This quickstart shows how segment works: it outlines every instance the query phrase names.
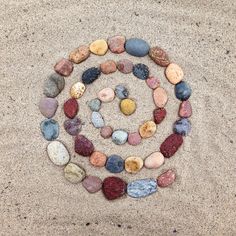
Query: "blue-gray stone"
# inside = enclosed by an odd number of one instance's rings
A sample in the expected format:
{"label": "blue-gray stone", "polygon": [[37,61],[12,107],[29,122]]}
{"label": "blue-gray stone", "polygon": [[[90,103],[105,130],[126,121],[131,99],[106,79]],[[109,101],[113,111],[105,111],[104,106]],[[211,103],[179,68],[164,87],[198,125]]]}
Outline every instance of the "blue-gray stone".
{"label": "blue-gray stone", "polygon": [[82,77],[82,82],[85,84],[90,84],[94,82],[99,77],[101,73],[101,70],[99,68],[93,67],[91,68],[90,68],[83,72]]}
{"label": "blue-gray stone", "polygon": [[112,134],[112,140],[114,143],[118,145],[122,145],[122,144],[126,143],[128,137],[128,133],[126,131],[122,130],[115,130]]}
{"label": "blue-gray stone", "polygon": [[186,118],[183,118],[178,120],[174,123],[173,127],[173,131],[178,134],[185,136],[186,136],[190,133],[191,129],[191,125],[190,121]]}
{"label": "blue-gray stone", "polygon": [[146,80],[149,76],[149,69],[145,64],[139,63],[135,65],[134,64],[133,71],[133,75],[142,80]]}
{"label": "blue-gray stone", "polygon": [[120,156],[116,155],[112,155],[108,157],[105,168],[112,173],[119,173],[123,171],[124,169],[124,161]]}
{"label": "blue-gray stone", "polygon": [[145,197],[154,193],[157,191],[157,183],[155,179],[149,178],[148,179],[144,179],[136,180],[132,182],[128,183],[127,188],[127,193],[130,197],[137,198]]}
{"label": "blue-gray stone", "polygon": [[93,124],[95,128],[101,128],[105,125],[104,120],[102,116],[99,112],[92,112],[91,118],[92,124]]}
{"label": "blue-gray stone", "polygon": [[89,101],[88,105],[92,112],[93,111],[99,111],[101,107],[101,102],[98,98],[94,98],[96,99],[91,99],[93,100]]}
{"label": "blue-gray stone", "polygon": [[175,85],[175,94],[178,99],[182,101],[184,101],[188,99],[191,95],[192,91],[190,87],[185,81],[181,81],[181,82]]}
{"label": "blue-gray stone", "polygon": [[149,52],[150,47],[147,42],[142,39],[134,38],[130,38],[132,39],[127,40],[125,46],[126,52],[131,55],[138,57],[142,57],[146,56]]}
{"label": "blue-gray stone", "polygon": [[117,85],[115,88],[115,92],[117,97],[120,99],[124,99],[128,97],[129,93],[126,87],[122,85]]}
{"label": "blue-gray stone", "polygon": [[52,119],[45,119],[45,120],[41,122],[40,127],[41,131],[43,136],[46,140],[51,141],[55,139],[59,136],[59,127],[58,122]]}

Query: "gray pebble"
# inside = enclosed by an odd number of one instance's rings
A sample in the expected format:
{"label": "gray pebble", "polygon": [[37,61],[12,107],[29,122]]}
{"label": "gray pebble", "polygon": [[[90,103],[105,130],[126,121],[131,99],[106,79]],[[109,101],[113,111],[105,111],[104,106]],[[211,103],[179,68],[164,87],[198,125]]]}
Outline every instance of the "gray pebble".
{"label": "gray pebble", "polygon": [[99,112],[92,112],[91,120],[93,125],[94,125],[95,128],[101,128],[105,125],[104,120],[102,116]]}
{"label": "gray pebble", "polygon": [[191,129],[191,124],[190,122],[187,118],[183,118],[178,120],[174,123],[173,130],[176,134],[180,134],[181,135],[186,136],[190,133]]}
{"label": "gray pebble", "polygon": [[116,96],[120,99],[124,99],[128,97],[129,93],[126,87],[120,84],[121,85],[117,85],[115,88],[115,90]]}
{"label": "gray pebble", "polygon": [[51,141],[55,139],[59,136],[59,126],[58,122],[52,119],[45,119],[45,120],[41,122],[40,127],[42,134],[46,140]]}
{"label": "gray pebble", "polygon": [[126,143],[128,137],[128,133],[126,131],[122,130],[117,130],[113,132],[112,136],[112,140],[115,144],[120,145],[124,144],[125,143]]}
{"label": "gray pebble", "polygon": [[99,111],[101,107],[101,101],[99,99],[95,98],[96,99],[91,99],[93,100],[89,101],[88,105],[92,112],[93,111]]}

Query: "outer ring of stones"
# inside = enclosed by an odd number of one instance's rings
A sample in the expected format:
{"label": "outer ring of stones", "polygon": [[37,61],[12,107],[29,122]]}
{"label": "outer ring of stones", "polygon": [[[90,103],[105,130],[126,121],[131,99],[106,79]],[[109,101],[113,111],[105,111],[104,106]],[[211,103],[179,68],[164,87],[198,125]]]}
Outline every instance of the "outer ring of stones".
{"label": "outer ring of stones", "polygon": [[[52,142],[47,146],[48,155],[51,161],[56,165],[65,166],[64,171],[66,179],[73,183],[77,183],[81,182],[88,192],[93,193],[98,191],[102,188],[103,194],[109,201],[121,197],[126,193],[131,197],[137,198],[147,196],[157,191],[157,186],[162,187],[166,187],[170,185],[175,181],[176,175],[175,171],[172,169],[167,170],[155,179],[146,179],[136,180],[127,184],[124,180],[115,176],[108,177],[103,180],[95,176],[87,176],[84,170],[76,164],[70,162],[70,155],[66,147],[60,141],[56,140],[59,133],[59,128],[58,124],[55,120],[51,119],[57,110],[58,103],[55,98],[63,89],[65,84],[64,77],[69,76],[73,70],[73,63],[77,64],[87,59],[91,53],[98,55],[105,55],[108,49],[114,53],[121,53],[125,51],[132,56],[142,57],[148,54],[153,61],[159,66],[166,67],[165,74],[169,82],[175,85],[175,95],[181,102],[179,109],[179,113],[180,119],[175,122],[173,129],[173,133],[167,137],[161,145],[159,154],[166,158],[172,157],[183,143],[183,136],[185,136],[190,132],[191,124],[188,119],[192,114],[192,109],[189,101],[192,91],[188,84],[183,81],[183,71],[177,64],[171,63],[168,56],[164,50],[159,47],[150,47],[146,41],[137,38],[133,38],[126,40],[124,36],[115,36],[105,40],[97,40],[91,43],[89,47],[83,45],[71,52],[68,60],[64,58],[54,66],[55,74],[51,75],[45,83],[44,90],[44,94],[46,98],[41,99],[39,106],[41,113],[48,118],[41,123],[40,128],[45,139]],[[142,168],[143,164],[138,157],[127,157],[128,163],[124,161],[116,155],[112,155],[108,161],[103,153],[99,153],[100,155],[99,162],[95,157],[93,161],[101,166],[106,165],[107,170],[112,169],[114,173],[119,173],[122,165],[125,165],[127,171],[131,173],[135,173]],[[87,138],[82,135],[77,135],[75,139],[75,151],[82,156],[90,156],[90,160],[95,153],[93,144]],[[163,90],[158,88],[153,91],[154,102],[159,108],[153,112],[157,122],[161,120],[163,113],[160,109],[162,105],[166,103],[165,99],[157,99],[159,94],[163,95]],[[82,74],[82,82],[89,84],[98,78],[98,71],[91,68]],[[147,81],[149,87],[153,86],[151,79],[147,76],[146,69],[142,64],[138,64],[135,72],[138,78]],[[156,168],[161,165],[160,162],[154,161],[155,157],[155,152],[145,159],[144,165],[148,168]],[[75,87],[76,99],[82,96],[85,90],[84,84],[79,82]],[[75,110],[73,106],[73,114],[64,114],[74,116],[78,113],[78,103]],[[68,106],[76,102],[69,101]],[[103,159],[103,163],[101,165],[101,159]],[[112,165],[116,162],[116,166]]]}

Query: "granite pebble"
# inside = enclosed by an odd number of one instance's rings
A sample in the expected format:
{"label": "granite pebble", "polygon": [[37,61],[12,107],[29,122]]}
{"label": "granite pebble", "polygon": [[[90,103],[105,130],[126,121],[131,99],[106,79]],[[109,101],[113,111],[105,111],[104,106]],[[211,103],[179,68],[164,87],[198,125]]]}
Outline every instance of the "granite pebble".
{"label": "granite pebble", "polygon": [[100,69],[95,67],[92,67],[88,69],[83,72],[82,77],[82,82],[85,84],[90,84],[94,82],[96,80],[97,80],[101,73]]}
{"label": "granite pebble", "polygon": [[86,60],[90,55],[89,47],[85,45],[82,45],[72,51],[69,55],[69,60],[73,62],[74,63],[78,64],[81,63],[81,62]]}
{"label": "granite pebble", "polygon": [[166,115],[166,109],[164,108],[156,108],[153,112],[153,119],[156,124],[159,124],[165,119]]}
{"label": "granite pebble", "polygon": [[157,46],[156,47],[152,47],[149,51],[149,55],[152,60],[157,64],[163,67],[169,66],[170,62],[169,58],[166,52],[161,48]]}
{"label": "granite pebble", "polygon": [[132,72],[133,70],[133,62],[129,61],[131,60],[126,59],[122,59],[118,61],[117,64],[117,69],[121,72],[125,74],[128,74]]}
{"label": "granite pebble", "polygon": [[56,64],[54,67],[55,72],[56,72],[61,75],[66,77],[70,75],[72,73],[73,69],[73,63],[70,61],[64,58],[62,59],[58,62]]}
{"label": "granite pebble", "polygon": [[78,83],[73,84],[70,89],[70,96],[73,98],[77,99],[83,96],[84,92],[85,92],[86,88],[84,84],[80,82],[76,82]]}
{"label": "granite pebble", "polygon": [[145,64],[139,63],[137,64],[135,64],[133,68],[133,75],[142,80],[146,80],[149,76],[149,69]]}
{"label": "granite pebble", "polygon": [[170,169],[166,171],[159,176],[158,175],[157,182],[158,186],[161,187],[167,187],[172,184],[175,180],[176,178],[176,174],[174,170]]}
{"label": "granite pebble", "polygon": [[125,37],[120,35],[118,35],[108,38],[108,46],[111,52],[114,53],[120,54],[121,53],[125,51],[125,43],[126,39]]}
{"label": "granite pebble", "polygon": [[115,87],[115,92],[116,96],[120,99],[124,99],[128,97],[129,93],[127,89],[124,85],[120,84]]}

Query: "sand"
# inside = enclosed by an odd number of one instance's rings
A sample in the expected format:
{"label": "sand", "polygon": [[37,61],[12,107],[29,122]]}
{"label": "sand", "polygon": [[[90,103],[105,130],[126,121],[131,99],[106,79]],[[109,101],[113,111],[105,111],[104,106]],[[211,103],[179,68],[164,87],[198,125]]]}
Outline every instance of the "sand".
{"label": "sand", "polygon": [[[0,235],[81,235],[208,235],[236,235],[236,191],[235,182],[236,176],[235,113],[235,77],[236,47],[235,34],[236,22],[235,18],[236,4],[235,0],[223,0],[157,1],[151,0],[141,1],[63,0],[45,1],[28,0],[0,0],[0,84],[1,88],[0,99],[1,106],[0,117]],[[159,45],[167,51],[171,59],[180,65],[184,69],[186,81],[190,83],[194,93],[191,98],[194,114],[192,118],[192,132],[184,141],[184,145],[172,159],[168,160],[162,168],[153,171],[143,170],[136,175],[123,174],[119,175],[128,181],[140,178],[155,177],[170,167],[175,168],[178,174],[178,179],[174,185],[166,189],[160,189],[158,193],[143,199],[136,200],[128,197],[112,202],[105,200],[101,192],[91,195],[80,185],[72,185],[64,179],[61,168],[55,167],[47,157],[45,150],[47,143],[42,137],[39,130],[39,124],[43,119],[37,105],[42,95],[42,87],[46,78],[53,70],[54,63],[63,56],[67,56],[70,50],[82,44],[86,44],[98,38],[105,38],[116,34],[123,34],[128,38],[136,36],[145,39],[152,45]],[[158,149],[160,144],[171,131],[171,127],[177,116],[178,102],[173,93],[173,86],[168,83],[164,77],[162,69],[158,67],[148,58],[137,59],[124,54],[117,56],[109,53],[104,57],[92,56],[84,63],[76,67],[72,76],[66,79],[66,88],[58,97],[60,104],[68,97],[69,88],[89,66],[95,66],[107,59],[129,58],[136,62],[143,62],[149,66],[152,73],[160,77],[162,85],[167,89],[170,97],[167,107],[168,117],[159,127],[155,137],[146,140],[138,147],[116,146],[109,140],[103,140],[90,123],[89,112],[86,102],[95,97],[99,90],[108,86],[114,87],[119,83],[126,84],[133,98],[137,101],[138,108],[136,113],[126,119],[119,111],[117,98],[113,103],[103,106],[102,111],[107,123],[117,128],[126,128],[133,131],[144,121],[150,119],[154,107],[150,90],[143,82],[136,79],[131,75],[126,76],[118,72],[112,75],[103,76],[91,86],[87,90],[80,102],[80,115],[85,123],[82,133],[87,135],[94,143],[97,149],[109,154],[117,153],[124,157],[134,154],[144,158],[150,153]],[[75,155],[71,137],[61,128],[60,139],[68,146],[74,161],[86,169],[88,174],[94,174],[103,178],[109,175],[108,171],[95,169],[89,165],[87,158]],[[64,116],[60,105],[55,118],[62,125]]]}

